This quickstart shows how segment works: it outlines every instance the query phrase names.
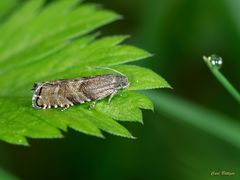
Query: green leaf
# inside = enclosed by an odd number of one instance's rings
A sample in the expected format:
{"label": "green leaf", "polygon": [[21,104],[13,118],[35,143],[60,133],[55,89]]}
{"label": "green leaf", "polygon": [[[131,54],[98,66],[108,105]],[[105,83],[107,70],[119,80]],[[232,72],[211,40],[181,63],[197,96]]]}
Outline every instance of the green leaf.
{"label": "green leaf", "polygon": [[14,8],[15,7],[18,5],[18,1],[20,0],[9,0],[7,1],[0,1],[0,20],[3,21],[1,20],[10,13],[11,13],[11,12]]}
{"label": "green leaf", "polygon": [[163,114],[167,117],[173,118],[173,119],[182,123],[183,122],[190,124],[211,134],[239,148],[240,148],[240,125],[237,119],[230,117],[218,112],[213,111],[183,99],[166,93],[161,92],[153,92],[151,91],[146,93],[154,102],[156,111],[157,111]]}
{"label": "green leaf", "polygon": [[[153,111],[153,105],[151,101],[145,96],[141,94],[130,92],[127,92],[123,93],[118,96],[114,97],[114,100],[110,105],[104,101],[98,103],[98,105],[95,110],[101,111],[105,114],[110,116],[117,120],[126,121],[136,121],[142,123],[142,113],[140,109],[138,108],[147,109],[152,109]],[[126,104],[128,104],[127,108]]]}
{"label": "green leaf", "polygon": [[[118,19],[122,16],[108,10],[104,10],[93,4],[80,4],[75,0],[69,0],[55,1],[49,4],[45,5],[43,0],[33,0],[25,3],[8,19],[0,26],[1,41],[0,42],[0,77],[0,139],[9,143],[16,144],[28,145],[27,138],[62,138],[62,131],[67,131],[68,127],[80,132],[90,135],[103,138],[102,131],[115,135],[130,138],[134,138],[130,132],[118,122],[123,121],[143,122],[141,109],[154,109],[151,101],[145,96],[132,90],[142,90],[156,88],[171,87],[162,77],[148,69],[132,65],[121,65],[128,62],[137,61],[151,56],[151,54],[141,49],[128,45],[120,45],[128,36],[122,35],[98,38],[99,33],[90,34],[95,29]],[[114,73],[113,71],[93,68],[97,66],[110,67],[123,73],[129,78],[130,84],[129,88],[120,92],[115,96],[109,105],[106,99],[99,101],[93,109],[89,110],[89,103],[77,105],[63,112],[59,109],[37,110],[31,107],[31,100],[32,94],[31,89],[34,82],[60,79],[64,79],[110,73]]]}
{"label": "green leaf", "polygon": [[20,178],[18,178],[11,173],[7,171],[1,167],[0,168],[0,175],[1,179],[8,180],[17,180]]}

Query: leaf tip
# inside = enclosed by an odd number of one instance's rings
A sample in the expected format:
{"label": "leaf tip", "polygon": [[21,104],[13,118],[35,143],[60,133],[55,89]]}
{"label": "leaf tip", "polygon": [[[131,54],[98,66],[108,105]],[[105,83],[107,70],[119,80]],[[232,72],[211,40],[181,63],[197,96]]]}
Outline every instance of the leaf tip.
{"label": "leaf tip", "polygon": [[145,50],[143,50],[145,53],[145,57],[143,58],[149,58],[154,56],[154,54],[149,52]]}
{"label": "leaf tip", "polygon": [[[148,109],[151,110],[152,112],[154,112],[154,106],[153,103],[152,103],[152,106]],[[152,102],[152,101],[151,101]]]}
{"label": "leaf tip", "polygon": [[134,136],[131,136],[130,139],[134,139],[134,140],[138,138]]}
{"label": "leaf tip", "polygon": [[166,84],[164,88],[174,89],[166,80]]}
{"label": "leaf tip", "polygon": [[101,132],[100,134],[96,134],[95,136],[101,139],[106,139],[106,138]]}
{"label": "leaf tip", "polygon": [[173,89],[173,88],[165,79],[161,77],[161,79],[160,84],[158,88],[166,88]]}

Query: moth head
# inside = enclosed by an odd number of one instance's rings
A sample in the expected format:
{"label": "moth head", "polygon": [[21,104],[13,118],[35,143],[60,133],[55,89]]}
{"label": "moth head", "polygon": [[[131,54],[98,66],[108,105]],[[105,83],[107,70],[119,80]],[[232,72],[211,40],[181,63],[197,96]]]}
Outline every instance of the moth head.
{"label": "moth head", "polygon": [[130,84],[127,77],[125,76],[118,76],[118,80],[119,84],[118,88],[120,89],[124,89],[130,86],[128,85]]}

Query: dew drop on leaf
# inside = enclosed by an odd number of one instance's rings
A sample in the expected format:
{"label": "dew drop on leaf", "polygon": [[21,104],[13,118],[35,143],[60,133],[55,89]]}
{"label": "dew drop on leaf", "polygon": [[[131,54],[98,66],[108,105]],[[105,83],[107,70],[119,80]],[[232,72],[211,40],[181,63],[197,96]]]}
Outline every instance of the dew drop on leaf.
{"label": "dew drop on leaf", "polygon": [[209,57],[209,62],[212,68],[219,69],[222,67],[223,61],[221,57],[217,55],[214,54]]}

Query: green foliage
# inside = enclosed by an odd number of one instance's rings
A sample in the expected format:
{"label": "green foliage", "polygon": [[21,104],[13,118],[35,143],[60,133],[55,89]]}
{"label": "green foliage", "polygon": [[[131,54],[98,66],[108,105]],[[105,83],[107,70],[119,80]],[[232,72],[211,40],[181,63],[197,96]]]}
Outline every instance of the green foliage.
{"label": "green foliage", "polygon": [[17,4],[18,0],[10,0],[6,1],[0,1],[0,20],[10,12]]}
{"label": "green foliage", "polygon": [[201,106],[195,104],[181,98],[176,97],[168,94],[152,92],[147,92],[148,95],[153,101],[156,106],[156,110],[168,117],[171,117],[181,122],[185,122],[190,124],[211,134],[225,141],[230,143],[240,149],[240,125],[238,120],[218,112],[215,112],[211,110]]}
{"label": "green foliage", "polygon": [[4,169],[3,170],[0,166],[0,178],[6,180],[17,180],[20,179],[16,177]]}
{"label": "green foliage", "polygon": [[[142,122],[142,116],[141,109],[153,109],[153,105],[147,97],[132,90],[140,90],[166,87],[170,87],[166,81],[151,70],[132,65],[122,65],[122,64],[139,60],[152,56],[148,52],[132,46],[119,44],[127,38],[127,36],[113,36],[96,39],[98,33],[90,34],[89,33],[101,26],[121,18],[119,15],[111,11],[101,9],[97,6],[93,4],[84,4],[78,5],[77,1],[69,0],[58,1],[45,5],[43,0],[34,0],[26,3],[20,8],[6,21],[0,27],[1,40],[0,43],[0,117],[0,139],[9,143],[27,145],[26,137],[31,138],[57,138],[62,137],[61,131],[66,131],[68,127],[83,133],[99,137],[103,137],[102,131],[124,137],[133,138],[130,132],[117,121],[125,121]],[[109,66],[127,75],[131,84],[128,90],[121,92],[115,97],[110,105],[104,100],[98,102],[94,109],[88,110],[88,104],[75,106],[63,112],[58,109],[42,110],[37,110],[31,107],[32,85],[35,82],[78,77],[112,72],[108,70],[102,70],[90,68],[94,66]]]}

